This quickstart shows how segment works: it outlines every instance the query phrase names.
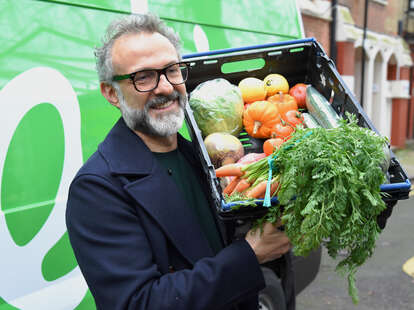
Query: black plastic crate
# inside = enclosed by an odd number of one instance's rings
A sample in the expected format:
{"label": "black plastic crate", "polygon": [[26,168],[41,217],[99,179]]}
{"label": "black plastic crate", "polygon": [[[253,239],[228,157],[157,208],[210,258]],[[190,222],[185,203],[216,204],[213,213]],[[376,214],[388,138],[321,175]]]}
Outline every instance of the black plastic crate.
{"label": "black plastic crate", "polygon": [[[229,49],[219,50],[202,53],[183,55],[184,61],[190,65],[190,74],[186,85],[189,94],[200,83],[217,78],[224,78],[234,85],[238,85],[239,81],[247,77],[255,77],[262,79],[270,73],[280,73],[288,80],[290,87],[300,82],[310,84],[318,90],[331,104],[334,109],[341,117],[345,118],[345,111],[356,115],[359,126],[369,128],[378,133],[376,129],[356,99],[347,87],[337,71],[333,62],[326,54],[317,41],[311,37],[306,39]],[[209,179],[212,196],[216,204],[218,214],[221,218],[230,220],[256,218],[263,216],[266,212],[267,208],[258,203],[257,207],[242,207],[237,210],[232,210],[229,204],[225,204],[221,192],[221,188],[203,143],[203,139],[193,116],[191,109],[186,107],[186,119],[192,139],[198,149],[199,155]],[[395,156],[390,149],[391,162],[387,175],[389,183],[381,185],[381,191],[386,192],[385,201],[408,199],[411,186],[406,173]],[[223,73],[222,69],[225,64],[243,62],[260,58],[265,61],[262,67],[252,70],[245,70],[229,73]],[[243,132],[238,136],[245,148],[245,152],[262,152],[262,145],[264,140],[251,138]],[[278,204],[277,199],[273,199],[272,204]]]}

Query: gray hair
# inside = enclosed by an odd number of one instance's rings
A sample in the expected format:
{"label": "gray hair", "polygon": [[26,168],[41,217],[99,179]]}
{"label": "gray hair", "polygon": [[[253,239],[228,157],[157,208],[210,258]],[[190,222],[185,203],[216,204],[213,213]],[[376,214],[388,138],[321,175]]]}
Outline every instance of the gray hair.
{"label": "gray hair", "polygon": [[130,15],[114,21],[108,26],[106,33],[102,41],[102,47],[95,47],[96,66],[100,82],[101,81],[113,85],[112,78],[114,74],[112,60],[112,48],[115,41],[120,37],[125,34],[155,33],[159,33],[168,39],[176,49],[179,59],[181,59],[180,50],[181,46],[178,34],[171,28],[165,25],[165,24],[160,18],[155,15],[150,13],[151,14],[139,15]]}

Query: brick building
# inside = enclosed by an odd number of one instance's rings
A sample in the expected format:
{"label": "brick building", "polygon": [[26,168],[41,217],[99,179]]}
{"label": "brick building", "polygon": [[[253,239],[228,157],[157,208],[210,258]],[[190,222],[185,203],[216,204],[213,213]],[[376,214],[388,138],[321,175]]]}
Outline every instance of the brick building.
{"label": "brick building", "polygon": [[366,0],[362,1],[354,0],[297,0],[302,15],[305,37],[315,37],[321,44],[327,53],[335,62],[338,70],[348,87],[353,92],[380,133],[390,138],[392,146],[399,148],[404,147],[407,140],[412,140],[414,132],[413,124],[414,116],[413,66],[414,36],[414,11],[412,18],[408,3],[412,3],[414,9],[414,1],[404,0]]}

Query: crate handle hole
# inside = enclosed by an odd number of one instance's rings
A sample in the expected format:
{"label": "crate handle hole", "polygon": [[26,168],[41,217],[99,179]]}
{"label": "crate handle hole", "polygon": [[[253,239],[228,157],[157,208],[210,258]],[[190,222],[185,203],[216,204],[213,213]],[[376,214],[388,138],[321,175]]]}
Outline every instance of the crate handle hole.
{"label": "crate handle hole", "polygon": [[206,60],[202,63],[205,65],[215,64],[219,61],[215,59],[211,60]]}
{"label": "crate handle hole", "polygon": [[270,52],[266,55],[271,56],[277,56],[282,54],[282,51],[272,51],[274,52]]}
{"label": "crate handle hole", "polygon": [[298,47],[300,48],[294,48],[289,50],[290,53],[302,52],[304,49],[303,47]]}
{"label": "crate handle hole", "polygon": [[246,71],[253,71],[262,69],[265,65],[265,60],[262,58],[257,58],[255,59],[251,59],[224,63],[221,67],[221,69],[222,73],[227,74]]}

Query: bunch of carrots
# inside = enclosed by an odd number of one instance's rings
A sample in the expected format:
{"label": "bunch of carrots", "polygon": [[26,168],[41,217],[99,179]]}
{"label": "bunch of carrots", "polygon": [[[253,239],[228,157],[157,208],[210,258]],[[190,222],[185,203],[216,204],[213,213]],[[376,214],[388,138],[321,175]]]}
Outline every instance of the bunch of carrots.
{"label": "bunch of carrots", "polygon": [[[231,180],[223,190],[223,194],[225,199],[237,194],[237,198],[241,196],[247,199],[257,199],[264,198],[266,191],[268,180],[268,158],[265,157],[255,162],[243,165],[238,163],[228,164],[218,168],[215,170],[217,178],[224,177],[231,177]],[[281,184],[279,183],[280,175],[274,174],[271,179],[270,192],[271,197],[277,194]]]}

